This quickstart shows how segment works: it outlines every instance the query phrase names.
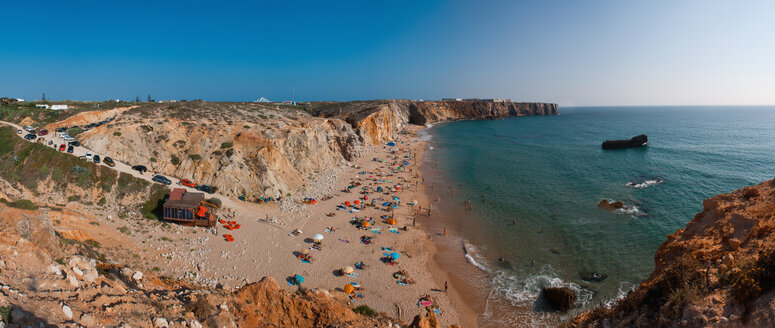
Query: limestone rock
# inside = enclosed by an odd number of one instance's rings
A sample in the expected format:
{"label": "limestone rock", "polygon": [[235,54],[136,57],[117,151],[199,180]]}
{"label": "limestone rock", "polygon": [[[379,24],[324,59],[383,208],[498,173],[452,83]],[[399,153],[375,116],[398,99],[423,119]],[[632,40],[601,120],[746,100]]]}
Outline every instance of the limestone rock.
{"label": "limestone rock", "polygon": [[88,314],[84,313],[83,315],[82,313],[80,320],[79,319],[80,324],[86,327],[91,327],[95,326],[96,323],[92,316]]}
{"label": "limestone rock", "polygon": [[166,319],[164,318],[155,318],[154,321],[154,327],[159,328],[169,328],[169,325]]}
{"label": "limestone rock", "polygon": [[137,271],[132,275],[132,279],[135,281],[139,281],[138,282],[142,280],[143,278],[143,273],[139,271]]}
{"label": "limestone rock", "polygon": [[72,320],[73,316],[73,313],[70,307],[66,305],[65,304],[62,308],[63,313],[65,318],[68,320]]}

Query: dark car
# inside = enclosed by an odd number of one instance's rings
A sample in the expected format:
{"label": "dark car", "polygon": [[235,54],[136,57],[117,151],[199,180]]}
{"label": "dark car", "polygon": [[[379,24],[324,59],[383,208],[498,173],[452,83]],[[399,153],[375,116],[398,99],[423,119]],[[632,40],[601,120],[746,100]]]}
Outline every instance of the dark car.
{"label": "dark car", "polygon": [[165,177],[161,175],[155,175],[152,179],[152,181],[162,184],[166,185],[170,185],[172,182],[172,181]]}
{"label": "dark car", "polygon": [[65,145],[66,144],[60,144],[59,148],[58,149],[59,151],[64,152],[66,148]]}
{"label": "dark car", "polygon": [[147,168],[145,166],[141,165],[136,165],[131,167],[132,169],[138,171],[142,174],[144,174],[147,170]]}
{"label": "dark car", "polygon": [[217,187],[209,185],[198,185],[194,188],[200,191],[205,192],[211,194],[215,193],[217,191]]}
{"label": "dark car", "polygon": [[24,139],[29,140],[35,140],[37,137],[34,133],[30,133],[26,135],[25,134]]}
{"label": "dark car", "polygon": [[45,129],[43,129],[39,131],[38,134],[38,135],[43,136],[47,135],[49,131]]}
{"label": "dark car", "polygon": [[96,163],[100,163],[100,156],[95,154],[93,157],[93,162]]}
{"label": "dark car", "polygon": [[71,145],[67,147],[67,153],[73,153],[74,151],[74,147]]}
{"label": "dark car", "polygon": [[115,163],[112,159],[111,157],[106,157],[103,159],[103,163],[110,167],[115,167],[116,164]]}
{"label": "dark car", "polygon": [[56,127],[55,132],[66,132],[67,130],[67,128],[65,127],[59,127],[61,128],[57,128]]}
{"label": "dark car", "polygon": [[69,146],[70,145],[77,147],[80,146],[80,142],[78,141],[73,141],[69,142]]}

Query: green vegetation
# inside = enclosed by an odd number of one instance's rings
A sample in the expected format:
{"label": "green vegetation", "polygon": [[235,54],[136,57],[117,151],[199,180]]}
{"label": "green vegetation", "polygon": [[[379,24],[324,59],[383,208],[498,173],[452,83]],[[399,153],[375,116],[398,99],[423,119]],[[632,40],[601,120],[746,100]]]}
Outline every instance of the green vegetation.
{"label": "green vegetation", "polygon": [[119,198],[123,198],[127,195],[134,194],[141,192],[147,188],[150,184],[150,182],[144,180],[138,179],[127,173],[121,172],[118,178],[116,190]]}
{"label": "green vegetation", "polygon": [[96,226],[100,226],[100,223],[96,221],[91,221],[90,224]]}
{"label": "green vegetation", "polygon": [[117,131],[112,133],[114,134],[112,135],[116,136],[120,136],[122,135],[121,132]]}
{"label": "green vegetation", "polygon": [[0,203],[3,203],[10,207],[19,209],[28,210],[37,210],[38,206],[31,201],[26,199],[22,199],[11,202],[5,199],[1,198],[0,199]]}
{"label": "green vegetation", "polygon": [[161,220],[163,216],[162,212],[163,208],[163,204],[164,200],[169,196],[170,190],[165,186],[158,184],[153,184],[151,188],[151,194],[148,200],[143,204],[141,208],[141,212],[145,218],[157,220]]}
{"label": "green vegetation", "polygon": [[215,150],[217,151],[213,151],[212,154],[218,156],[222,155],[222,152],[219,150]]}
{"label": "green vegetation", "polygon": [[67,134],[73,137],[74,137],[83,132],[83,131],[84,130],[79,127],[75,127],[67,130]]}
{"label": "green vegetation", "polygon": [[193,160],[201,160],[201,155],[197,154],[192,154],[188,156],[190,157],[189,158]]}
{"label": "green vegetation", "polygon": [[152,271],[156,272],[160,272],[162,270],[158,267],[154,267],[153,266]]}
{"label": "green vegetation", "polygon": [[233,147],[233,142],[225,142],[221,144],[221,148],[223,149],[227,149]]}
{"label": "green vegetation", "polygon": [[148,132],[153,131],[153,128],[149,125],[140,125],[140,127],[144,132]]}
{"label": "green vegetation", "polygon": [[217,206],[220,207],[222,206],[222,201],[219,199],[215,197],[213,197],[209,199],[208,198],[207,202]]}
{"label": "green vegetation", "polygon": [[353,309],[353,312],[367,316],[372,316],[376,313],[375,310],[374,310],[367,305],[361,305]]}
{"label": "green vegetation", "polygon": [[76,195],[68,197],[68,202],[76,202],[80,200],[81,198],[80,196]]}
{"label": "green vegetation", "polygon": [[231,157],[233,155],[234,151],[234,149],[233,148],[229,148],[226,152],[226,156]]}
{"label": "green vegetation", "polygon": [[179,165],[180,163],[180,159],[175,155],[171,155],[171,163],[174,165]]}
{"label": "green vegetation", "polygon": [[120,227],[116,229],[123,234],[127,235],[131,235],[129,228],[125,227]]}
{"label": "green vegetation", "polygon": [[12,318],[11,314],[12,310],[10,306],[6,306],[8,307],[0,307],[0,322],[4,322],[8,324],[12,324]]}

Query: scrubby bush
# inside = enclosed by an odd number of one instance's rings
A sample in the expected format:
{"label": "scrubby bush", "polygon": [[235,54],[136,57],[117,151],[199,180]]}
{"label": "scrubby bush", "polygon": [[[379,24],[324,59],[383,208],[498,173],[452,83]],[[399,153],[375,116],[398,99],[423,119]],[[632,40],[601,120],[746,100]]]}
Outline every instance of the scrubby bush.
{"label": "scrubby bush", "polygon": [[175,155],[171,155],[171,163],[174,165],[179,165],[180,163],[180,159]]}
{"label": "scrubby bush", "polygon": [[115,131],[117,132],[113,132],[113,135],[116,136],[120,136],[122,135],[121,132]]}
{"label": "scrubby bush", "polygon": [[189,157],[190,159],[195,160],[201,160],[201,155],[197,154],[190,154]]}
{"label": "scrubby bush", "polygon": [[233,147],[233,143],[231,142],[225,142],[221,144],[221,148],[223,149],[227,149]]}
{"label": "scrubby bush", "polygon": [[222,201],[219,199],[214,197],[207,200],[207,202],[208,202],[219,207],[223,206],[222,205]]}
{"label": "scrubby bush", "polygon": [[353,312],[367,316],[372,316],[376,313],[375,310],[374,310],[367,305],[361,305],[353,309]]}

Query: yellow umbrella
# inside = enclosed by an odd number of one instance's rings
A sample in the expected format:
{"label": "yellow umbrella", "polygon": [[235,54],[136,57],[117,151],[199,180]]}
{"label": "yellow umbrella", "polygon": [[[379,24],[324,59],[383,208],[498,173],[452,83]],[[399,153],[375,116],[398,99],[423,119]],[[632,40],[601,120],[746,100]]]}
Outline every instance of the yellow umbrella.
{"label": "yellow umbrella", "polygon": [[397,222],[394,218],[391,218],[387,219],[387,224],[394,225],[398,224],[397,223]]}
{"label": "yellow umbrella", "polygon": [[353,272],[355,270],[352,267],[348,266],[344,267],[342,270],[345,274],[349,274]]}
{"label": "yellow umbrella", "polygon": [[351,294],[355,289],[355,287],[351,284],[346,284],[343,289],[346,294]]}

